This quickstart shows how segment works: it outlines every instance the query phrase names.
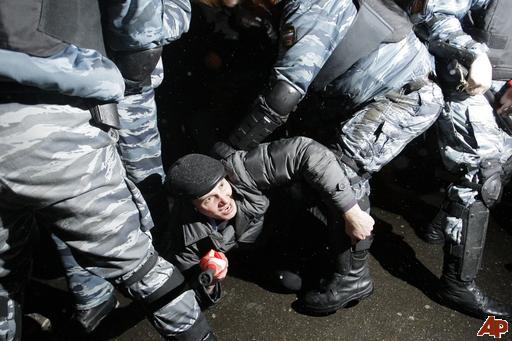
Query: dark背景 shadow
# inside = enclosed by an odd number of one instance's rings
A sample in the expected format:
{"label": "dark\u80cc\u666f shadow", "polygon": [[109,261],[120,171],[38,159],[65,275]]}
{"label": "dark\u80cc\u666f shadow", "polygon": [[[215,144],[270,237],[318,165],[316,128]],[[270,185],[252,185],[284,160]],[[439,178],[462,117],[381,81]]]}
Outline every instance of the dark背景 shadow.
{"label": "dark\u80cc\u666f shadow", "polygon": [[439,285],[439,280],[416,256],[414,249],[405,241],[403,237],[393,232],[392,225],[375,218],[376,222],[374,232],[374,242],[370,251],[373,256],[385,270],[395,277],[400,279],[422,291],[426,296],[435,301],[435,293]]}
{"label": "dark\u80cc\u666f shadow", "polygon": [[[256,284],[270,292],[287,294],[292,292],[299,293],[311,287],[316,280],[326,274],[330,265],[328,260],[327,233],[325,226],[308,212],[304,208],[296,199],[288,196],[290,190],[275,190],[271,196],[271,205],[265,217],[265,227],[256,244],[252,245],[244,245],[237,250],[230,252],[230,275]],[[282,271],[291,272],[291,276],[282,278]],[[291,290],[290,287],[300,287],[300,290]],[[301,283],[296,283],[297,279]]]}
{"label": "dark\u80cc\u666f shadow", "polygon": [[24,308],[24,314],[36,313],[48,319],[51,323],[51,330],[47,331],[43,330],[32,319],[28,318],[24,319],[23,331],[24,335],[23,340],[30,341],[66,341],[70,340],[79,341],[93,341],[112,340],[121,335],[145,318],[144,310],[137,302],[131,302],[123,306],[112,311],[92,333],[87,334],[75,323],[70,319],[72,312],[72,305],[71,298],[67,291],[56,288],[39,280],[34,280],[30,282]]}

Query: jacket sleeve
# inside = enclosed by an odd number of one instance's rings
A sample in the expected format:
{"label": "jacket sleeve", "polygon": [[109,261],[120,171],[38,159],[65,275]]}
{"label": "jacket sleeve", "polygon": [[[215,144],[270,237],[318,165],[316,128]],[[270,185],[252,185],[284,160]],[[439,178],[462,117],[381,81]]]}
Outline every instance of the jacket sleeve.
{"label": "jacket sleeve", "polygon": [[[186,279],[189,286],[194,290],[197,300],[202,308],[207,308],[219,302],[222,297],[222,287],[220,282],[216,283],[213,290],[210,294],[206,288],[200,284],[198,278],[200,271],[199,265],[201,252],[200,251],[197,243],[186,246],[184,246],[182,241],[183,236],[173,229],[170,236],[171,243],[172,247],[164,252],[164,257],[172,263],[182,272]],[[164,240],[164,244],[169,242]]]}
{"label": "jacket sleeve", "polygon": [[123,77],[113,62],[95,50],[81,48],[70,44],[63,50],[50,57],[36,57],[20,52],[0,49],[0,76],[10,79],[20,84],[37,87],[43,90],[58,92],[67,95],[85,98],[92,98],[104,101],[117,101],[123,98],[125,88]]}
{"label": "jacket sleeve", "polygon": [[221,282],[217,282],[214,284],[211,292],[208,292],[208,288],[204,286],[199,282],[198,278],[201,270],[200,271],[199,265],[196,265],[185,272],[183,272],[189,286],[194,290],[196,298],[202,309],[205,309],[212,306],[216,304],[221,300],[223,295],[222,284]]}
{"label": "jacket sleeve", "polygon": [[179,39],[181,35],[189,30],[191,17],[191,5],[189,0],[164,0],[164,11],[163,32],[162,43],[166,44],[172,41]]}
{"label": "jacket sleeve", "polygon": [[161,46],[179,38],[181,34],[187,31],[189,27],[191,15],[191,6],[189,0],[123,0],[125,1],[107,2],[104,8],[106,38],[106,42],[109,48],[115,51],[145,50]]}
{"label": "jacket sleeve", "polygon": [[293,0],[284,2],[283,11],[281,17],[280,30],[282,37],[279,46],[280,50],[272,71],[272,79],[281,80],[291,84],[304,95],[312,82],[337,45],[346,34],[357,13],[356,8],[352,1],[342,0]]}
{"label": "jacket sleeve", "polygon": [[337,211],[345,212],[357,203],[349,182],[335,156],[328,148],[311,139],[304,137],[295,137],[262,144],[248,152],[238,151],[232,155],[233,169],[241,182],[261,190],[290,183],[297,180],[303,179],[315,189],[328,204],[332,204]]}
{"label": "jacket sleeve", "polygon": [[452,55],[457,54],[462,56],[468,61],[458,60],[467,66],[479,55],[487,53],[488,49],[485,44],[476,42],[472,37],[463,31],[461,23],[461,19],[468,14],[469,10],[477,10],[484,7],[490,0],[456,0],[452,1],[438,0],[430,0],[426,1],[424,7],[420,9],[413,5],[421,0],[417,0],[413,4],[410,9],[411,17],[416,26],[416,30],[418,34],[429,46],[429,51],[433,54],[438,57],[450,59],[459,59]]}

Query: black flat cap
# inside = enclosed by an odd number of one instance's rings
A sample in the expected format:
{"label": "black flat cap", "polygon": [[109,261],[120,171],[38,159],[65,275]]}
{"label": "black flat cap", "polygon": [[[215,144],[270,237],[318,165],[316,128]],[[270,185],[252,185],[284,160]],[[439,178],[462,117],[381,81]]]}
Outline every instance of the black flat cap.
{"label": "black flat cap", "polygon": [[195,199],[200,197],[212,190],[218,183],[221,180],[226,176],[226,172],[222,163],[214,158],[200,154],[189,154],[177,160],[169,169],[167,177],[167,187],[173,196],[190,199]]}

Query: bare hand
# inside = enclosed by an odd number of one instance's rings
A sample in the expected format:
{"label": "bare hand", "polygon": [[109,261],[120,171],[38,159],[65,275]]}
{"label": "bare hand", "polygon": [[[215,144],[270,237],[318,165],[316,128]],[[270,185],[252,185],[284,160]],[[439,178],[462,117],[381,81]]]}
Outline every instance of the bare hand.
{"label": "bare hand", "polygon": [[477,57],[473,62],[470,67],[469,72],[467,79],[467,84],[465,88],[466,92],[471,95],[475,95],[482,94],[490,88],[492,81],[492,66],[488,57],[485,53]]}
{"label": "bare hand", "polygon": [[512,88],[508,88],[503,95],[500,100],[499,106],[497,109],[498,114],[503,115],[511,115],[512,113]]}
{"label": "bare hand", "polygon": [[345,223],[345,230],[346,234],[350,237],[353,243],[365,239],[370,236],[374,226],[375,222],[371,216],[365,212],[356,204],[343,215]]}

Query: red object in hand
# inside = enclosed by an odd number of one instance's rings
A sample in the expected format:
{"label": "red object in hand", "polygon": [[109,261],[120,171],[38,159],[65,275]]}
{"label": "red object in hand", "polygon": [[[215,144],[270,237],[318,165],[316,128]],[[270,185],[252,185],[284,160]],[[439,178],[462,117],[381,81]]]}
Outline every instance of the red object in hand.
{"label": "red object in hand", "polygon": [[216,251],[212,249],[204,256],[200,260],[199,265],[203,272],[209,269],[213,271],[212,275],[214,280],[217,281],[224,279],[226,276],[228,268],[228,260],[222,252]]}

